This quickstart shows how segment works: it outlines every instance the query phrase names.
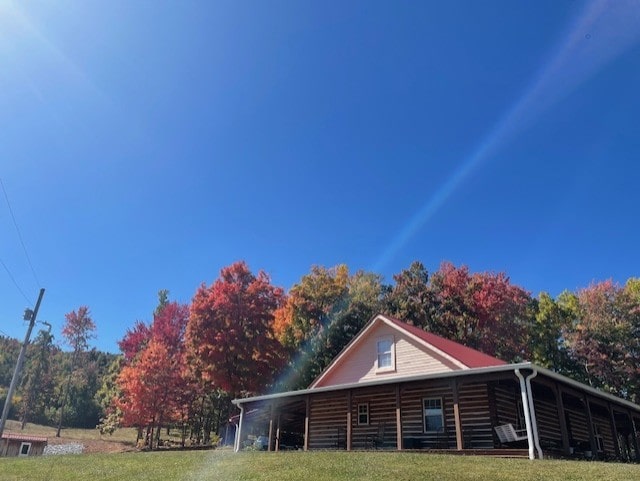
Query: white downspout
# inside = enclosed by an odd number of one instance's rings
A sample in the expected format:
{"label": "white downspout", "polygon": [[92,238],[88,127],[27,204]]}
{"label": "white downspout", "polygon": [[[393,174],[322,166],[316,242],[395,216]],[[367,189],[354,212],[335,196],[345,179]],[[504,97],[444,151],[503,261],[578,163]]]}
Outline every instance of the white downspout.
{"label": "white downspout", "polygon": [[529,459],[534,461],[535,455],[533,433],[533,427],[531,421],[530,411],[528,406],[529,404],[529,399],[526,385],[525,380],[519,369],[515,369],[515,373],[520,381],[521,395],[523,406],[524,411],[528,445],[529,451]]}
{"label": "white downspout", "polygon": [[536,449],[538,453],[539,459],[543,459],[543,452],[540,445],[539,438],[535,408],[532,391],[531,383],[531,379],[535,378],[539,374],[534,368],[532,374],[527,377],[526,380],[527,389],[531,419],[533,429],[534,441]]}
{"label": "white downspout", "polygon": [[244,406],[241,404],[239,404],[240,412],[239,424],[237,425],[235,442],[234,445],[234,452],[239,452],[240,448],[241,440],[241,436],[243,423],[244,411]]}

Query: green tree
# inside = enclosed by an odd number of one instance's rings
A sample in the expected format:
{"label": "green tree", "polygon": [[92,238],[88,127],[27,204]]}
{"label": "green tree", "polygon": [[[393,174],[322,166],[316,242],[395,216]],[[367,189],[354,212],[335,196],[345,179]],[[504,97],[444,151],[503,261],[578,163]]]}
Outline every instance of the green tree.
{"label": "green tree", "polygon": [[393,276],[395,283],[388,291],[385,297],[386,310],[391,315],[406,322],[429,331],[434,331],[433,314],[435,307],[435,298],[433,290],[429,288],[429,277],[428,272],[422,263],[414,261],[409,268]]}
{"label": "green tree", "polygon": [[[573,319],[572,310],[567,302],[559,303],[547,293],[543,292],[539,295],[536,305],[535,322],[532,328],[532,361],[540,366],[545,367],[566,375],[573,375],[575,371],[575,364],[570,357],[564,337],[567,330],[571,328]],[[569,293],[561,295],[561,299],[566,299]]]}
{"label": "green tree", "polygon": [[28,360],[26,364],[21,387],[22,401],[20,407],[21,426],[23,430],[28,420],[35,422],[43,422],[45,411],[49,401],[53,397],[55,384],[51,364],[51,359],[55,349],[53,345],[53,337],[49,332],[41,330],[29,347]]}
{"label": "green tree", "polygon": [[117,381],[119,375],[124,365],[124,359],[122,355],[117,355],[111,362],[108,367],[107,371],[102,377],[101,383],[100,387],[96,393],[95,398],[101,409],[102,416],[97,427],[101,434],[107,434],[111,435],[120,425],[122,417],[122,413],[117,404],[117,400],[121,397],[121,391],[118,386]]}

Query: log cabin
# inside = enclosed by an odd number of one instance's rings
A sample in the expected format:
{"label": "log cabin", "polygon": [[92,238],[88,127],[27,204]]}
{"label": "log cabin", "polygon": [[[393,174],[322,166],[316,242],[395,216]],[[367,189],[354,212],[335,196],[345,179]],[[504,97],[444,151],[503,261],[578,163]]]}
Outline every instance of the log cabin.
{"label": "log cabin", "polygon": [[273,452],[288,449],[309,450],[347,450],[386,449],[536,458],[541,459],[546,456],[639,461],[640,406],[528,362],[511,364],[385,315],[376,315],[312,383],[307,389],[232,400],[241,412],[235,421],[235,452],[259,441],[260,447]]}

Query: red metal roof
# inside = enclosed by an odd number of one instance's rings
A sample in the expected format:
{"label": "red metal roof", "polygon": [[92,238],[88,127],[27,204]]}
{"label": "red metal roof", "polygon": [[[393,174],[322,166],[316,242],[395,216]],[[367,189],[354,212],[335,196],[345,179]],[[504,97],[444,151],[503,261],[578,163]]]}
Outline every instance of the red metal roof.
{"label": "red metal roof", "polygon": [[48,438],[47,437],[31,435],[21,434],[23,433],[4,432],[2,435],[2,439],[16,440],[20,441],[29,442],[47,442]]}
{"label": "red metal roof", "polygon": [[460,362],[470,368],[478,368],[495,366],[508,364],[504,361],[453,341],[444,338],[388,316],[383,316],[400,328],[410,333],[437,348]]}

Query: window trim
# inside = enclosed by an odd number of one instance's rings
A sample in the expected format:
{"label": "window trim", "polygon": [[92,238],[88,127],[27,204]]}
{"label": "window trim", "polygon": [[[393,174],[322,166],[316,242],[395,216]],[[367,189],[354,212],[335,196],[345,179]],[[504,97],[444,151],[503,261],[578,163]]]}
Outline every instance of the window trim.
{"label": "window trim", "polygon": [[[442,397],[423,397],[422,400],[422,409],[423,431],[425,433],[431,433],[438,432],[445,429],[445,420],[444,405],[444,401]],[[427,416],[425,404],[426,401],[432,401],[436,400],[440,403],[440,408],[441,428],[435,429],[427,430],[427,424],[426,420]]]}
{"label": "window trim", "polygon": [[[395,353],[395,343],[393,335],[390,335],[377,338],[375,343],[376,349],[376,373],[393,372],[396,370]],[[379,344],[382,342],[390,342],[390,351],[391,365],[380,367],[379,362],[381,353],[379,349]],[[386,353],[385,350],[382,354]]]}
{"label": "window trim", "polygon": [[[369,403],[358,403],[357,406],[357,425],[360,426],[367,426],[370,424],[370,420]],[[361,422],[360,416],[362,415],[366,415],[366,422]],[[366,413],[361,413],[360,410],[361,406],[366,408]]]}
{"label": "window trim", "polygon": [[[22,442],[19,449],[18,456],[29,456],[31,451],[32,445],[32,443],[30,442]],[[26,445],[27,449],[27,453],[23,453],[23,449]]]}

